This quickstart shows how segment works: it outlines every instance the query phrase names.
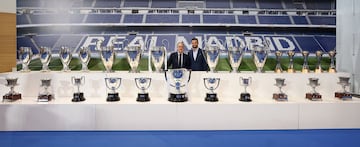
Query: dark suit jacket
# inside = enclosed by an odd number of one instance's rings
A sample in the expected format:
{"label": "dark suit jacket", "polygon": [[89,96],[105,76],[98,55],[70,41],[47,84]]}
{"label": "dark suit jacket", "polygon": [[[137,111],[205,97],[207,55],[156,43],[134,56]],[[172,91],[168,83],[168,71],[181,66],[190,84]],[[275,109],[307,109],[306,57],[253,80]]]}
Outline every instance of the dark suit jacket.
{"label": "dark suit jacket", "polygon": [[168,60],[167,65],[169,69],[173,69],[182,68],[190,69],[190,60],[189,55],[188,55],[184,53],[183,54],[183,63],[181,67],[179,66],[178,59],[178,52],[174,52],[173,54],[172,52]]}
{"label": "dark suit jacket", "polygon": [[190,66],[193,72],[194,71],[207,71],[209,70],[205,57],[203,50],[202,51],[199,47],[197,56],[196,60],[194,60],[193,55],[193,50],[189,51],[190,65]]}

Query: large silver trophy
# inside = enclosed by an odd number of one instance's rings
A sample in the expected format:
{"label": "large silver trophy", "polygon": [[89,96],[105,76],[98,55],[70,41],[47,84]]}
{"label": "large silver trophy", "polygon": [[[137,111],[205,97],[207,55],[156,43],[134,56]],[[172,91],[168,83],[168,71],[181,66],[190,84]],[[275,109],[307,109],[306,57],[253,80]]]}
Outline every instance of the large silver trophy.
{"label": "large silver trophy", "polygon": [[281,60],[282,52],[280,51],[276,51],[275,54],[276,58],[276,62],[275,71],[274,69],[275,73],[282,73],[283,70],[281,66]]}
{"label": "large silver trophy", "polygon": [[318,101],[322,100],[322,98],[321,94],[316,91],[316,87],[320,85],[318,82],[319,79],[317,78],[309,78],[309,83],[308,85],[312,87],[312,91],[308,93],[306,93],[306,98],[312,101]]}
{"label": "large silver trophy", "polygon": [[121,83],[121,80],[123,79],[119,78],[105,78],[105,82],[106,86],[110,91],[108,94],[107,99],[105,99],[109,102],[120,101],[119,93],[115,91],[120,87]]}
{"label": "large silver trophy", "polygon": [[335,59],[336,53],[334,49],[333,51],[329,51],[329,54],[328,52],[330,59],[330,65],[328,71],[330,73],[336,73],[337,71],[336,72]]}
{"label": "large silver trophy", "polygon": [[216,45],[207,44],[205,47],[205,54],[207,63],[210,69],[210,72],[216,72],[216,70],[215,69],[218,63],[218,62],[220,55],[220,47]]}
{"label": "large silver trophy", "polygon": [[189,70],[182,68],[180,69],[169,69],[169,70],[165,72],[165,78],[169,86],[169,96],[168,101],[173,102],[184,102],[188,101],[187,90],[187,86],[191,76],[191,71],[187,71]]}
{"label": "large silver trophy", "polygon": [[335,92],[335,97],[340,99],[343,100],[351,100],[352,98],[352,93],[348,92],[346,89],[347,86],[350,86],[350,81],[349,83],[350,77],[339,77],[339,81],[338,84],[342,86],[342,91],[338,92]]}
{"label": "large silver trophy", "polygon": [[105,68],[106,72],[113,72],[112,68],[115,58],[115,54],[114,47],[113,45],[109,46],[102,46],[103,42],[103,40],[98,40],[96,46],[97,50],[101,51],[100,52],[100,57],[102,61]]}
{"label": "large silver trophy", "polygon": [[74,93],[73,96],[72,102],[78,102],[85,101],[84,93],[80,91],[80,86],[85,84],[85,77],[83,76],[79,78],[80,77],[74,77],[74,75],[71,79],[73,85],[77,87],[77,92]]}
{"label": "large silver trophy", "polygon": [[141,90],[141,91],[142,92],[138,93],[137,100],[139,102],[146,102],[150,101],[149,93],[145,91],[150,87],[151,83],[151,78],[142,77],[140,78],[135,78],[135,83],[137,88]]}
{"label": "large silver trophy", "polygon": [[11,102],[21,99],[21,97],[22,97],[20,93],[14,91],[15,86],[19,85],[17,83],[18,78],[6,78],[7,84],[4,86],[10,87],[10,91],[6,94],[3,97],[3,102],[6,101]]}
{"label": "large silver trophy", "polygon": [[247,92],[247,88],[250,84],[251,86],[252,80],[252,78],[250,77],[240,77],[240,85],[244,86],[244,93],[243,91],[240,95],[240,97],[239,101],[247,102],[251,102],[252,100],[251,101],[251,97],[250,93]]}
{"label": "large silver trophy", "polygon": [[243,53],[244,55],[244,50],[245,46],[241,46],[239,47],[229,47],[228,50],[228,57],[230,65],[231,65],[232,71],[234,73],[238,72],[238,69],[242,61]]}
{"label": "large silver trophy", "polygon": [[40,87],[41,87],[38,97],[38,101],[41,102],[47,102],[52,100],[53,98],[54,100],[54,95],[50,92],[49,88],[51,87],[51,79],[41,79],[41,83]]}
{"label": "large silver trophy", "polygon": [[308,63],[308,59],[309,53],[308,51],[302,51],[303,61],[302,69],[302,73],[309,73],[310,71]]}
{"label": "large silver trophy", "polygon": [[30,72],[30,70],[28,66],[32,58],[33,53],[32,52],[31,48],[29,47],[20,47],[19,54],[19,58],[22,64],[22,70],[20,71],[25,72]]}
{"label": "large silver trophy", "polygon": [[89,70],[87,66],[91,58],[91,53],[89,48],[87,47],[81,47],[78,54],[80,61],[82,65],[82,67],[81,71],[86,72],[90,71]]}
{"label": "large silver trophy", "polygon": [[125,47],[125,48],[127,60],[129,64],[131,69],[130,68],[130,72],[135,73],[139,72],[138,67],[141,58],[142,52],[141,46],[129,46]]}
{"label": "large silver trophy", "polygon": [[251,51],[252,49],[252,54],[254,62],[257,68],[256,72],[259,73],[265,72],[263,70],[263,68],[266,62],[268,56],[269,50],[269,45],[268,41],[264,41],[259,45],[260,44],[255,44],[250,47]]}
{"label": "large silver trophy", "polygon": [[286,86],[285,81],[285,79],[283,78],[277,78],[275,79],[276,81],[275,87],[276,85],[279,89],[279,92],[273,94],[273,99],[277,101],[286,101],[288,100],[288,96],[282,91],[282,87]]}
{"label": "large silver trophy", "polygon": [[40,71],[45,72],[49,72],[50,70],[48,66],[51,60],[52,56],[51,49],[47,47],[40,47],[40,51],[39,52],[40,56],[40,60],[42,64],[42,70]]}
{"label": "large silver trophy", "polygon": [[166,50],[165,46],[155,46],[150,48],[151,56],[151,61],[153,64],[155,68],[155,72],[160,72],[162,67],[164,63],[164,61],[166,57]]}
{"label": "large silver trophy", "polygon": [[211,102],[215,102],[219,101],[217,95],[218,94],[214,92],[218,87],[220,82],[220,78],[204,78],[203,81],[204,79],[204,84],[205,88],[209,90],[208,94],[207,92],[206,94],[205,101]]}
{"label": "large silver trophy", "polygon": [[315,69],[315,73],[322,73],[323,71],[322,66],[321,68],[321,63],[323,52],[319,50],[320,51],[316,51],[316,53],[315,53],[317,61]]}
{"label": "large silver trophy", "polygon": [[59,54],[63,67],[62,71],[67,72],[71,71],[70,67],[69,69],[69,65],[70,63],[72,58],[72,54],[70,48],[66,47],[64,47],[64,46],[60,48],[60,50]]}
{"label": "large silver trophy", "polygon": [[287,71],[289,73],[295,73],[294,64],[294,58],[295,52],[291,50],[292,51],[288,51],[287,53],[289,58],[289,63]]}

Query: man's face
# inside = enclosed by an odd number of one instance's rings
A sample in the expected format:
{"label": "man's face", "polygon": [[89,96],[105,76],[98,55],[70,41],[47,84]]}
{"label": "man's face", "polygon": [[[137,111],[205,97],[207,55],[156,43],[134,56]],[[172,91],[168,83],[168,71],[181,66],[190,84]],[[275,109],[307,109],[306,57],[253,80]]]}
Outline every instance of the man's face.
{"label": "man's face", "polygon": [[183,53],[184,49],[184,45],[182,43],[178,43],[177,48],[177,49],[179,53]]}
{"label": "man's face", "polygon": [[198,41],[196,40],[192,40],[192,47],[193,49],[197,49],[198,47]]}

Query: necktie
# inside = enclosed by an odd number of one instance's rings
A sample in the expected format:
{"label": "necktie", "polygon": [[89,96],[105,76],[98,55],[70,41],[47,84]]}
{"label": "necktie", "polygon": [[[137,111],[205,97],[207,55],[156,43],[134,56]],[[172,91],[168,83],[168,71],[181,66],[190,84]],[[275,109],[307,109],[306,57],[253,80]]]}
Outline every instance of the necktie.
{"label": "necktie", "polygon": [[178,65],[181,69],[182,66],[182,54],[179,54]]}

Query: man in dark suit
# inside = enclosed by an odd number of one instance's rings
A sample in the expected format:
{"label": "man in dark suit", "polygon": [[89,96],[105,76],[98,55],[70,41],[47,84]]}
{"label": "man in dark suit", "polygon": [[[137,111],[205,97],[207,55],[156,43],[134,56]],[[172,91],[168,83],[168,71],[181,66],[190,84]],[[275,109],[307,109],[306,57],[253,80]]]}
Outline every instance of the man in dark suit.
{"label": "man in dark suit", "polygon": [[207,71],[209,70],[208,65],[205,58],[205,54],[202,49],[201,50],[198,46],[198,40],[197,38],[193,38],[192,41],[192,49],[193,50],[189,51],[190,62],[190,66],[193,72],[194,71]]}
{"label": "man in dark suit", "polygon": [[178,42],[177,45],[177,52],[175,52],[171,53],[170,57],[169,57],[167,65],[169,69],[173,69],[182,68],[190,69],[190,59],[188,55],[184,53],[184,43],[182,42]]}

